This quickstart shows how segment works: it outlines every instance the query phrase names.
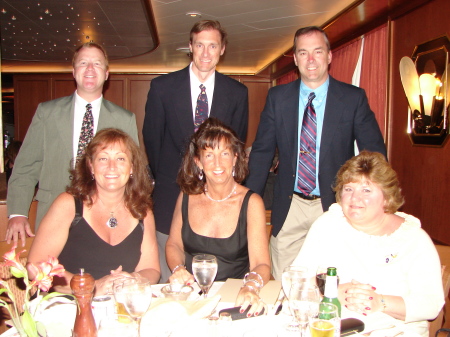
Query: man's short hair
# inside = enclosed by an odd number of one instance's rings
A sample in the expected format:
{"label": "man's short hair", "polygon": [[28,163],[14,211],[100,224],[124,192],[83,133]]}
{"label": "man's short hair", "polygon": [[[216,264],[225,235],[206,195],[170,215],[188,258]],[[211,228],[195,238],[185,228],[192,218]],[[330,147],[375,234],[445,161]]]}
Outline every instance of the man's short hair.
{"label": "man's short hair", "polygon": [[96,48],[100,50],[103,54],[105,58],[105,62],[106,70],[110,69],[109,68],[109,63],[107,54],[105,49],[100,45],[96,43],[92,42],[87,42],[77,48],[75,52],[73,57],[72,62],[73,67],[75,67],[75,62],[78,55],[81,49],[86,48]]}
{"label": "man's short hair", "polygon": [[294,37],[293,51],[295,54],[296,50],[296,42],[298,38],[298,37],[310,34],[315,32],[323,34],[328,50],[326,51],[331,51],[330,43],[327,35],[325,31],[319,27],[317,26],[307,26],[309,27],[304,27],[297,30]]}
{"label": "man's short hair", "polygon": [[190,32],[190,43],[192,43],[194,34],[197,34],[203,31],[208,30],[216,30],[220,33],[222,46],[225,46],[227,43],[227,34],[225,30],[221,26],[220,22],[215,20],[202,20],[195,23]]}

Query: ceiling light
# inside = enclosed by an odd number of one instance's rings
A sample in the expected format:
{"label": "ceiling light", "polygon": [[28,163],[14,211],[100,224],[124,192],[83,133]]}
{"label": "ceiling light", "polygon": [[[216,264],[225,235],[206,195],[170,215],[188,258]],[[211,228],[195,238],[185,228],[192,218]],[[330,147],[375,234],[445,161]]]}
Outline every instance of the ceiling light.
{"label": "ceiling light", "polygon": [[199,12],[193,11],[189,12],[187,12],[186,15],[191,17],[194,18],[201,18],[202,16],[203,15]]}

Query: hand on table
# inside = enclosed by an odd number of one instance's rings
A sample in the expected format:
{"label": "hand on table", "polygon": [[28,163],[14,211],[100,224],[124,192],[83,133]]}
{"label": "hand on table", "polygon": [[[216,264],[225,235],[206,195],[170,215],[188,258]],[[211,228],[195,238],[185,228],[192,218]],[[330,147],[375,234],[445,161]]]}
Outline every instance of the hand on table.
{"label": "hand on table", "polygon": [[235,303],[235,306],[241,306],[241,313],[245,311],[250,305],[251,307],[248,313],[248,317],[253,315],[257,316],[261,313],[264,308],[267,313],[267,306],[264,302],[255,291],[254,289],[249,287],[243,286],[240,290]]}
{"label": "hand on table", "polygon": [[20,239],[22,243],[22,247],[25,247],[26,239],[27,235],[31,237],[35,236],[31,230],[31,226],[30,225],[27,217],[23,216],[16,216],[8,220],[8,226],[6,232],[5,239],[9,245],[12,239],[14,247],[17,247],[18,241]]}
{"label": "hand on table", "polygon": [[195,281],[194,276],[187,271],[184,266],[179,266],[176,270],[169,278],[169,283],[172,284],[192,285]]}
{"label": "hand on table", "polygon": [[133,275],[126,272],[122,271],[122,266],[120,266],[115,270],[111,270],[111,274],[103,277],[97,280],[96,281],[95,292],[95,296],[99,296],[114,292],[113,291],[113,282],[118,279],[124,278],[128,278],[133,277]]}
{"label": "hand on table", "polygon": [[375,292],[376,288],[369,284],[364,284],[359,282],[353,279],[350,283],[346,283],[339,286],[340,297],[345,300],[340,304],[343,305],[350,310],[357,312],[366,316],[368,314],[380,311],[383,309],[381,302],[381,295]]}

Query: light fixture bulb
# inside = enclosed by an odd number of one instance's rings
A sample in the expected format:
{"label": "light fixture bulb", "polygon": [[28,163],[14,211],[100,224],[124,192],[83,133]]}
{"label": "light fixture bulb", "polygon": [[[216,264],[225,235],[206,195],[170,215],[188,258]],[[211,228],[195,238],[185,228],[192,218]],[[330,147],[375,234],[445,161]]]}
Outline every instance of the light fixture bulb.
{"label": "light fixture bulb", "polygon": [[187,12],[186,15],[191,17],[194,18],[201,18],[202,16],[203,15],[199,12],[193,11],[189,11],[191,12]]}

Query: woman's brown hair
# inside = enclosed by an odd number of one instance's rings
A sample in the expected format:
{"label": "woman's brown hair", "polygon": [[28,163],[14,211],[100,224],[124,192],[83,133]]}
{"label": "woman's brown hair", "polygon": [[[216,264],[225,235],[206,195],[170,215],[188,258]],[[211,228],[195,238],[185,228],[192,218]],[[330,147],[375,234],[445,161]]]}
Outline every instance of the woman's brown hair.
{"label": "woman's brown hair", "polygon": [[99,151],[115,143],[123,144],[131,155],[130,159],[133,173],[126,184],[124,195],[124,203],[134,218],[143,219],[146,217],[148,210],[152,210],[152,198],[151,200],[152,185],[150,181],[148,171],[142,157],[142,155],[137,145],[129,135],[121,130],[112,128],[107,128],[98,132],[86,148],[85,153],[77,163],[75,169],[71,171],[72,177],[71,184],[67,187],[66,191],[75,197],[87,202],[88,206],[92,205],[93,201],[92,197],[97,193],[97,186],[92,174],[90,165],[93,161],[95,154]]}
{"label": "woman's brown hair", "polygon": [[248,173],[248,167],[245,158],[244,144],[239,139],[234,131],[216,118],[210,117],[200,126],[196,133],[192,135],[178,174],[177,181],[180,187],[181,191],[187,194],[199,194],[203,193],[206,181],[204,176],[200,181],[199,176],[201,172],[194,159],[199,159],[201,152],[207,148],[217,148],[222,140],[236,156],[236,163],[234,169],[235,173],[234,178],[236,182],[240,183],[244,180]]}

